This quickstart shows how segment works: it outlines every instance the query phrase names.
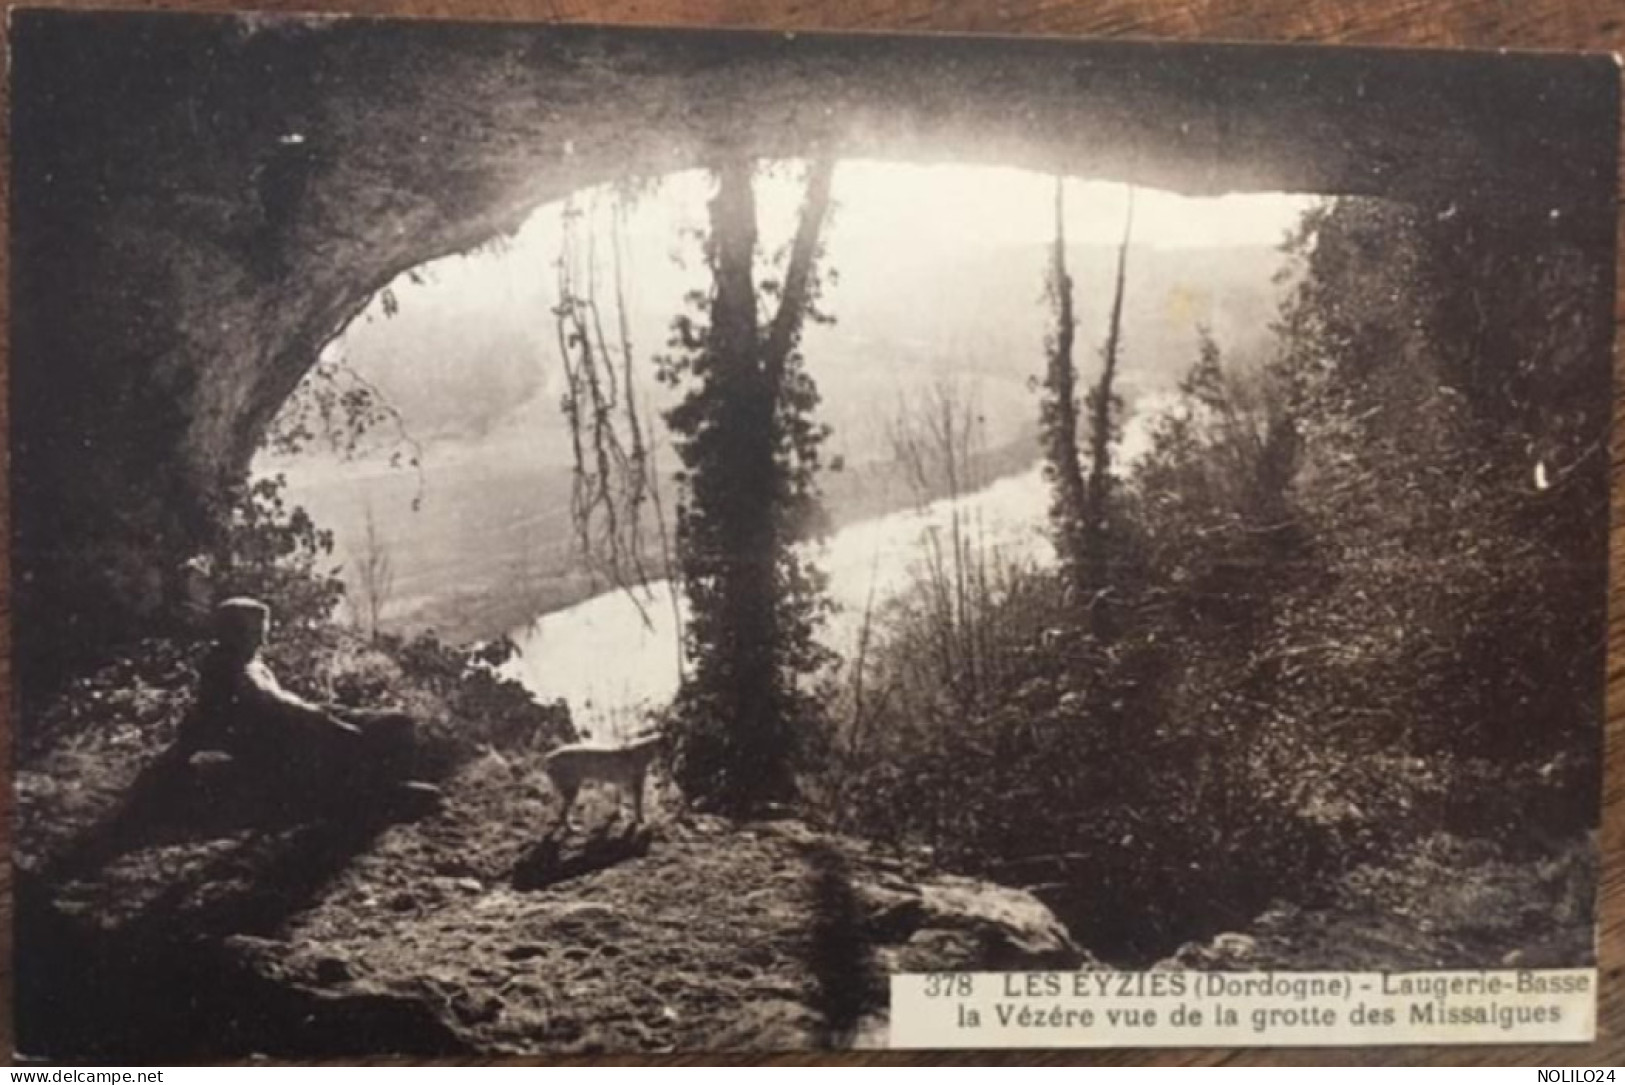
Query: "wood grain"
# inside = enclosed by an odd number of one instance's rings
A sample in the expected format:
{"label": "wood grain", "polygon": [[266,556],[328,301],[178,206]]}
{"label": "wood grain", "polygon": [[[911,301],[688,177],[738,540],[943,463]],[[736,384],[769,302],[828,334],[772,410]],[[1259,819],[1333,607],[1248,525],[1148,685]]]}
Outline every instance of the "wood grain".
{"label": "wood grain", "polygon": [[[359,0],[338,4],[299,0],[263,0],[250,6],[263,10],[320,10],[406,17],[833,30],[1073,35],[1394,45],[1448,48],[1473,47],[1614,52],[1625,48],[1625,6],[1615,0],[1377,0],[1349,5],[1319,0],[803,0],[770,3],[753,0]],[[1625,533],[1616,512],[1625,498],[1625,428],[1620,425],[1622,397],[1616,393],[1613,456],[1614,524],[1611,573],[1607,770],[1603,832],[1604,864],[1599,949],[1603,982],[1597,1042],[1589,1047],[1493,1047],[960,1053],[882,1053],[841,1056],[786,1055],[770,1061],[783,1063],[1044,1064],[1227,1064],[1386,1063],[1596,1065],[1625,1063],[1625,793],[1625,611],[1618,585],[1625,568]],[[234,10],[246,5],[215,0],[94,3],[71,1],[36,6],[193,11]],[[0,958],[1,1040],[9,1053],[10,950],[8,936]],[[691,1054],[679,1058],[594,1060],[607,1063],[754,1063],[764,1059]],[[9,208],[9,179],[0,190],[0,216]],[[1625,310],[1625,290],[1616,297],[1616,329]],[[0,278],[10,279],[5,253],[0,251]],[[0,744],[9,764],[9,727]],[[9,688],[9,672],[0,668],[0,680]],[[0,403],[0,427],[5,427],[6,408]],[[9,650],[9,604],[4,644]],[[9,826],[9,789],[3,800]]]}

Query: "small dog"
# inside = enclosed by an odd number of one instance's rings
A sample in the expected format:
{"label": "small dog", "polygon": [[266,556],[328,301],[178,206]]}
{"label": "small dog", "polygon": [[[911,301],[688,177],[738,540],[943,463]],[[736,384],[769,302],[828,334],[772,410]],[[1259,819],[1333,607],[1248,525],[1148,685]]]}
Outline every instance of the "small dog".
{"label": "small dog", "polygon": [[562,746],[549,753],[545,759],[545,768],[554,789],[563,801],[558,824],[567,824],[579,791],[589,780],[614,784],[623,796],[631,795],[634,823],[641,824],[643,817],[643,794],[650,765],[664,746],[664,735],[653,734],[635,738],[621,746],[607,746],[585,743]]}

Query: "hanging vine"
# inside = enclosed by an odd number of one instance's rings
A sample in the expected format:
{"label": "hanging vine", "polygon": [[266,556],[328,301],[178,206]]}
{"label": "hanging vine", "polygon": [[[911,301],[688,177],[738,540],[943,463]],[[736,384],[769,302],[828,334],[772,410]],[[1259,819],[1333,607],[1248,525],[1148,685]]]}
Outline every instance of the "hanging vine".
{"label": "hanging vine", "polygon": [[[573,462],[570,510],[577,548],[591,571],[629,596],[647,627],[650,623],[642,589],[653,579],[648,564],[652,544],[658,546],[666,576],[673,567],[651,446],[634,381],[634,348],[631,335],[626,280],[626,196],[618,192],[610,196],[607,276],[614,319],[608,321],[598,294],[606,273],[600,266],[597,195],[590,197],[585,209],[571,198],[562,211],[560,247],[554,265],[557,300],[551,311],[565,383],[560,405],[570,432]],[[647,538],[647,511],[652,512],[658,538]],[[606,332],[606,323],[614,327],[614,340]]]}

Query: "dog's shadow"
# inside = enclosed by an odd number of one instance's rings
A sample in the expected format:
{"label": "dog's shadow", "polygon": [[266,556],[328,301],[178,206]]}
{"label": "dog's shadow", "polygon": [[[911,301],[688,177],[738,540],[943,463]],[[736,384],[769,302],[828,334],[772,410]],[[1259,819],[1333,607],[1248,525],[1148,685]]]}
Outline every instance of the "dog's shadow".
{"label": "dog's shadow", "polygon": [[646,855],[649,851],[654,835],[650,825],[617,817],[589,827],[578,828],[561,821],[522,855],[513,868],[510,878],[513,888],[522,891],[538,890],[609,867],[621,862]]}

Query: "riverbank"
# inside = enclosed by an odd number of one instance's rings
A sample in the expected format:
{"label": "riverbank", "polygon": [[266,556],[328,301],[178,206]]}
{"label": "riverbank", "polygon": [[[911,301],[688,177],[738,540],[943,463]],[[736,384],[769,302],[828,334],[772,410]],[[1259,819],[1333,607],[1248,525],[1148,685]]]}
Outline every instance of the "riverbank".
{"label": "riverbank", "polygon": [[[1053,555],[1045,518],[1049,490],[1041,467],[1034,465],[971,491],[850,524],[808,547],[808,556],[827,578],[825,594],[833,608],[820,631],[819,640],[843,659],[855,658],[863,632],[885,628],[891,602],[916,585],[932,558],[957,547],[974,548],[993,577],[1005,568],[1047,562]],[[503,671],[541,697],[569,702],[575,720],[598,738],[620,738],[643,727],[646,714],[674,697],[680,680],[680,598],[674,598],[670,582],[661,580],[635,592],[606,591],[566,608],[552,611],[509,631],[519,650]]]}
{"label": "riverbank", "polygon": [[[567,466],[525,465],[472,455],[445,461],[428,458],[422,472],[307,463],[290,473],[287,497],[335,535],[334,559],[342,570],[358,567],[367,547],[369,516],[375,545],[387,556],[392,575],[382,625],[386,631],[404,634],[430,629],[449,644],[491,640],[617,587],[582,559],[570,514],[572,477]],[[889,460],[847,465],[821,474],[828,535],[944,497],[940,480],[911,480],[902,464]],[[971,490],[1032,470],[1040,455],[1032,434],[973,455],[965,473]],[[651,515],[642,565],[650,580],[665,575],[659,527]],[[669,475],[661,488],[667,538],[674,530],[677,484]]]}

